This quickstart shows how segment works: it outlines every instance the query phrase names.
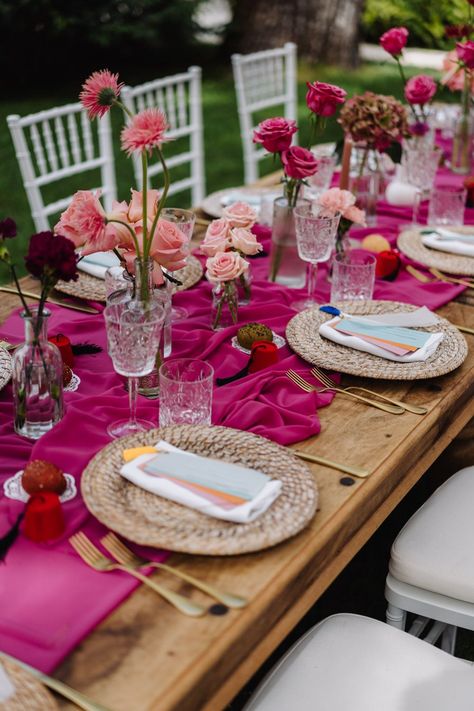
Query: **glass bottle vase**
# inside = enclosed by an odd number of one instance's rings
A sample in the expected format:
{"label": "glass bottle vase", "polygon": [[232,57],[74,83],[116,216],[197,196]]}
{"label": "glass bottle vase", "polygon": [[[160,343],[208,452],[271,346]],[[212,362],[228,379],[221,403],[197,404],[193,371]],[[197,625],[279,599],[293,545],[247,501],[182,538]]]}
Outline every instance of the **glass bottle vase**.
{"label": "glass bottle vase", "polygon": [[361,209],[365,210],[366,216],[366,222],[368,226],[372,226],[376,224],[376,209],[377,201],[384,196],[385,188],[385,176],[383,166],[382,157],[379,152],[366,145],[358,145],[354,147],[352,154],[350,174],[349,189],[356,197],[356,205]]}
{"label": "glass bottle vase", "polygon": [[212,326],[213,330],[220,330],[236,324],[238,320],[238,307],[239,303],[237,286],[235,280],[219,283],[213,286],[212,295],[213,299],[212,306]]}
{"label": "glass bottle vase", "polygon": [[[291,288],[304,288],[306,277],[306,263],[300,259],[298,252],[293,209],[289,204],[286,197],[275,198],[274,205],[272,232],[272,243],[269,278],[271,282],[279,283]],[[309,204],[309,200],[298,200],[298,206],[305,203]]]}
{"label": "glass bottle vase", "polygon": [[245,306],[249,304],[251,299],[251,285],[252,281],[251,264],[249,264],[248,270],[241,275],[240,276],[237,281],[238,303],[239,306]]}
{"label": "glass bottle vase", "polygon": [[47,340],[47,325],[50,312],[44,309],[42,315],[38,316],[38,307],[30,307],[30,313],[24,312],[21,315],[24,321],[25,344],[15,350],[12,365],[13,369],[12,378],[14,406],[14,427],[16,433],[33,440],[38,439],[62,419],[64,413],[63,392],[63,363],[59,349]]}
{"label": "glass bottle vase", "polygon": [[471,117],[462,113],[457,120],[455,125],[452,145],[451,168],[452,172],[463,175],[470,174],[471,170],[473,143],[473,131]]}

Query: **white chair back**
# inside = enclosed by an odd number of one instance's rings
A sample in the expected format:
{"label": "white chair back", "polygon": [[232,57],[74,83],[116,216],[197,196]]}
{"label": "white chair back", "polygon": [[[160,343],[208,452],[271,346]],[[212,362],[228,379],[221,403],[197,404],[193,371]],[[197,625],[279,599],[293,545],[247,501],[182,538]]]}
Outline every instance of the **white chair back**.
{"label": "white chair back", "polygon": [[[181,153],[173,155],[165,161],[170,170],[182,165],[190,164],[189,176],[179,180],[172,180],[168,196],[190,189],[192,204],[197,205],[201,203],[205,195],[204,161],[203,154],[203,132],[201,86],[201,68],[193,65],[186,72],[155,80],[133,87],[126,86],[122,89],[121,100],[132,113],[148,108],[157,107],[166,114],[170,128],[166,135],[174,140],[189,136],[189,148]],[[133,153],[133,161],[136,184],[142,189],[142,167],[140,155]],[[163,172],[161,163],[157,161],[149,165],[148,172],[149,179]]]}
{"label": "white chair back", "polygon": [[232,55],[232,62],[244,157],[244,178],[246,184],[253,182],[259,177],[259,163],[266,155],[265,150],[253,143],[253,135],[254,127],[253,114],[264,109],[284,105],[284,117],[291,119],[297,119],[297,103],[296,44],[289,42],[281,48],[267,50],[246,55],[236,54]]}
{"label": "white chair back", "polygon": [[[44,187],[90,170],[101,169],[101,188],[105,209],[110,209],[112,201],[116,198],[116,187],[110,121],[108,113],[100,120],[91,122],[81,103],[75,103],[47,110],[21,117],[17,115],[8,115],[7,122],[11,133],[20,170],[36,230],[41,231],[51,229],[50,218],[65,209],[72,199],[70,195],[46,204],[42,191]],[[84,189],[98,190],[87,185]]]}

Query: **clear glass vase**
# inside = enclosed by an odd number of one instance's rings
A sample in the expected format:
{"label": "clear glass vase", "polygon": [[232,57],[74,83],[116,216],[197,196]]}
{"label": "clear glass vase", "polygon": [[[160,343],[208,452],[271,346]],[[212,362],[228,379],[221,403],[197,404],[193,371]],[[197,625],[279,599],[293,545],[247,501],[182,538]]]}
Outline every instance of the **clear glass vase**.
{"label": "clear glass vase", "polygon": [[349,189],[356,197],[356,203],[359,208],[365,210],[367,226],[372,226],[376,224],[376,208],[377,202],[384,194],[386,182],[382,158],[378,151],[366,145],[356,145],[352,151],[349,184]]}
{"label": "clear glass vase", "polygon": [[50,312],[46,310],[38,317],[38,307],[30,307],[30,315],[24,311],[21,315],[24,321],[25,335],[25,344],[16,349],[13,358],[13,372],[12,376],[14,407],[14,427],[16,433],[33,440],[38,439],[62,419],[64,413],[63,392],[63,364],[60,352],[56,346],[47,340],[47,325]]}
{"label": "clear glass vase", "polygon": [[461,113],[457,119],[454,128],[454,132],[452,146],[451,169],[454,173],[465,175],[470,174],[472,162],[473,140],[473,131],[472,120],[469,114]]}
{"label": "clear glass vase", "polygon": [[[272,235],[272,243],[269,278],[270,281],[282,284],[291,288],[304,288],[306,277],[306,264],[299,256],[297,246],[293,208],[289,205],[286,197],[275,198],[274,205]],[[299,199],[297,205],[310,204],[309,200]]]}
{"label": "clear glass vase", "polygon": [[252,281],[251,264],[249,264],[248,270],[241,275],[237,280],[238,304],[240,306],[245,306],[249,304],[251,299],[251,285]]}
{"label": "clear glass vase", "polygon": [[235,280],[232,280],[214,285],[212,293],[213,298],[212,309],[212,326],[213,330],[220,330],[236,324],[238,320],[238,292]]}

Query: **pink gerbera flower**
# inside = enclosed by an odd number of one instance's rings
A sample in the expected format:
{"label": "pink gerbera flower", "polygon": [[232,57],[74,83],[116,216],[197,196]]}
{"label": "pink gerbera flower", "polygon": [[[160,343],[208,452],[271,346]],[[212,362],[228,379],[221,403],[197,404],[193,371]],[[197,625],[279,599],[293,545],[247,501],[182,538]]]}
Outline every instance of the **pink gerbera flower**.
{"label": "pink gerbera flower", "polygon": [[121,139],[122,149],[128,153],[129,155],[135,151],[142,151],[146,150],[151,153],[153,147],[160,147],[163,142],[169,140],[164,134],[168,127],[168,123],[165,114],[160,110],[156,108],[149,108],[140,112],[131,120],[130,124],[124,127],[121,133]]}
{"label": "pink gerbera flower", "polygon": [[80,95],[80,100],[88,112],[89,118],[92,119],[97,116],[102,117],[110,108],[113,103],[119,96],[121,90],[124,84],[118,82],[118,74],[113,74],[108,70],[101,70],[93,73],[86,81],[83,85]]}

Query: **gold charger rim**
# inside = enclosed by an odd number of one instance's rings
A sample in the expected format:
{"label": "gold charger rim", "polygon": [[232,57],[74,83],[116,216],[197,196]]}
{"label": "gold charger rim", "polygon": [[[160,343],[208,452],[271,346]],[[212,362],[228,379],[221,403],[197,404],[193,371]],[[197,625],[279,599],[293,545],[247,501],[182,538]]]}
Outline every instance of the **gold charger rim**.
{"label": "gold charger rim", "polygon": [[[301,312],[291,319],[286,328],[287,342],[294,351],[307,362],[325,369],[362,377],[375,379],[409,381],[441,376],[451,372],[461,365],[467,356],[467,343],[463,335],[447,320],[437,315],[439,323],[431,327],[424,327],[424,330],[443,331],[449,338],[444,338],[433,355],[425,361],[409,363],[399,363],[341,345],[323,338],[318,333],[319,326],[322,322],[330,320],[333,316],[319,310],[319,306]],[[356,314],[383,313],[387,311],[411,311],[420,307],[402,302],[375,300],[367,301],[348,301],[331,303],[331,306]]]}
{"label": "gold charger rim", "polygon": [[[84,272],[80,271],[78,280],[69,282],[59,281],[54,288],[63,293],[74,297],[92,301],[105,302],[105,281]],[[172,276],[179,279],[183,282],[181,285],[172,285],[173,293],[189,289],[199,282],[203,274],[203,268],[199,259],[193,255],[189,255],[185,267],[172,273]]]}
{"label": "gold charger rim", "polygon": [[[426,230],[430,226],[424,226],[421,228],[410,228],[402,231],[397,238],[397,247],[407,256],[425,267],[438,269],[445,273],[455,275],[474,276],[474,257],[465,256],[439,250],[431,249],[422,244],[422,239],[421,230]],[[473,233],[474,226],[447,226],[445,228],[455,231],[467,233]]]}
{"label": "gold charger rim", "polygon": [[[220,426],[174,425],[129,436],[112,442],[94,456],[82,474],[81,491],[86,506],[98,520],[112,530],[135,543],[184,553],[204,555],[235,555],[263,550],[294,536],[309,524],[316,512],[318,500],[318,488],[311,471],[292,451],[256,434]],[[254,467],[281,480],[283,485],[281,494],[266,511],[253,522],[240,524],[213,518],[145,491],[124,479],[119,473],[124,448],[154,444],[160,439],[198,454]]]}

